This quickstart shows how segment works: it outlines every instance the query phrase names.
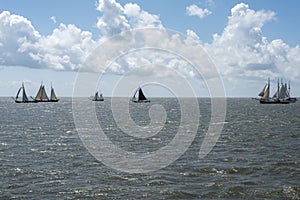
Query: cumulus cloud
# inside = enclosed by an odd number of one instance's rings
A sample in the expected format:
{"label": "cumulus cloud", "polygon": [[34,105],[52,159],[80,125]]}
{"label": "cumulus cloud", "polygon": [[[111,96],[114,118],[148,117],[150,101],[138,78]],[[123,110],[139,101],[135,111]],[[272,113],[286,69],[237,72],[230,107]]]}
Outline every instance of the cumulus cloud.
{"label": "cumulus cloud", "polygon": [[100,29],[104,36],[111,36],[132,29],[136,28],[155,27],[162,27],[162,23],[157,15],[151,14],[141,9],[139,5],[131,3],[125,4],[124,7],[114,0],[100,0],[97,8],[102,14],[98,19],[97,23],[97,27]]}
{"label": "cumulus cloud", "polygon": [[221,34],[215,34],[213,37],[213,42],[210,44],[205,44],[205,47],[212,57],[223,75],[233,78],[234,77],[258,77],[265,78],[269,76],[278,77],[285,77],[294,78],[299,77],[300,68],[299,55],[299,46],[291,47],[281,40],[274,40],[270,42],[268,40],[263,34],[262,29],[266,22],[274,20],[276,16],[274,12],[262,10],[256,11],[250,9],[248,5],[243,3],[235,5],[231,10],[231,15],[229,16],[227,25]]}
{"label": "cumulus cloud", "polygon": [[[101,13],[96,23],[102,35],[94,41],[92,33],[81,29],[72,24],[59,24],[50,35],[41,35],[27,18],[4,11],[0,15],[0,66],[25,66],[39,68],[49,68],[57,70],[76,70],[81,67],[85,67],[86,70],[97,71],[103,70],[107,63],[97,63],[92,60],[89,66],[82,66],[86,59],[99,43],[116,34],[126,31],[143,27],[164,29],[158,15],[152,14],[142,9],[138,4],[130,3],[122,5],[114,0],[99,0],[97,10]],[[142,44],[152,44],[159,43],[167,48],[172,48],[178,50],[184,49],[192,56],[198,57],[191,49],[203,45],[219,69],[223,76],[232,80],[238,78],[250,77],[254,78],[279,77],[299,78],[300,72],[300,46],[291,47],[280,39],[269,41],[262,31],[264,25],[276,18],[276,14],[271,11],[250,9],[247,4],[241,3],[233,7],[226,26],[222,33],[213,35],[213,43],[202,43],[198,35],[192,30],[187,30],[185,39],[175,34],[149,35],[140,35],[132,41],[134,45],[128,46],[129,50],[140,48]],[[111,65],[111,73],[124,73],[128,70],[144,66],[149,74],[154,73],[168,76],[158,68],[163,65],[168,68],[173,68],[181,72],[186,76],[195,77],[196,73],[192,68],[184,63],[177,57],[166,53],[160,54],[150,51],[141,51],[121,58]],[[212,13],[208,10],[200,8],[194,4],[186,8],[187,15],[204,17]],[[124,44],[115,42],[104,47],[108,49],[114,49],[116,56],[125,54],[119,51]],[[155,61],[161,64],[150,66]],[[103,58],[102,55],[98,55],[99,59]],[[55,16],[51,18],[55,23]]]}
{"label": "cumulus cloud", "polygon": [[51,35],[40,38],[38,42],[26,45],[26,48],[24,48],[24,51],[28,51],[31,58],[42,66],[46,66],[53,69],[58,70],[75,70],[79,68],[82,64],[88,55],[93,49],[95,45],[95,41],[93,41],[91,32],[83,31],[74,25],[70,25],[60,24],[58,28],[54,29]]}
{"label": "cumulus cloud", "polygon": [[37,42],[42,37],[34,28],[29,20],[21,16],[12,14],[7,11],[3,11],[0,15],[0,64],[3,65],[13,66],[16,65],[30,66],[33,64],[31,59],[27,52],[23,51],[24,46],[28,43],[33,43]]}
{"label": "cumulus cloud", "polygon": [[7,11],[3,11],[0,15],[0,64],[6,66],[24,66],[36,68],[50,68],[58,70],[71,70],[78,69],[85,59],[87,55],[92,49],[95,43],[92,39],[92,35],[90,32],[82,31],[74,25],[67,25],[61,24],[59,28],[55,29],[51,35],[43,36],[34,28],[29,20],[21,16],[12,14]]}
{"label": "cumulus cloud", "polygon": [[186,8],[186,12],[188,16],[196,16],[200,18],[201,19],[211,14],[212,12],[207,9],[203,9],[194,4],[191,5],[187,7]]}

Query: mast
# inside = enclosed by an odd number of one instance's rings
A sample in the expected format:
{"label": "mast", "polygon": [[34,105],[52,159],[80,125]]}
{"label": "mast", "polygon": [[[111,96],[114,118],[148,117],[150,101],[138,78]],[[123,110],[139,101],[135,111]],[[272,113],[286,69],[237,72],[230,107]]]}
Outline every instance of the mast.
{"label": "mast", "polygon": [[290,82],[289,80],[288,84],[287,97],[290,98]]}
{"label": "mast", "polygon": [[277,99],[279,99],[279,80],[278,78],[277,91]]}

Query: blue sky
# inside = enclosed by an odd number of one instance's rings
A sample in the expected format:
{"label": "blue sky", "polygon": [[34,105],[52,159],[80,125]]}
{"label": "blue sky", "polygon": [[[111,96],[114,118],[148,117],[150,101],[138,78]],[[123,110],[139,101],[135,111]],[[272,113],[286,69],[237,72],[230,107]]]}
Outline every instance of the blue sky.
{"label": "blue sky", "polygon": [[[35,94],[42,80],[49,89],[51,81],[58,96],[72,96],[73,88],[78,69],[85,68],[84,63],[95,48],[116,34],[138,28],[151,27],[174,30],[181,33],[188,38],[193,38],[195,45],[201,45],[212,59],[219,71],[224,84],[227,96],[256,96],[270,76],[274,88],[278,78],[286,81],[291,80],[292,95],[296,96],[300,95],[300,67],[300,42],[299,1],[295,0],[290,0],[286,2],[261,0],[236,1],[206,0],[201,1],[191,0],[186,1],[172,0],[117,0],[80,0],[76,1],[66,0],[62,1],[54,0],[49,1],[15,0],[10,1],[0,0],[0,96],[14,96],[23,81],[30,96]],[[141,66],[154,60],[150,55],[135,54],[121,59],[115,66],[100,82],[100,87],[105,96],[110,96],[118,79],[136,66]],[[195,89],[196,96],[207,96],[209,91],[197,90],[198,85],[203,86],[203,81],[188,67],[183,69],[180,64],[185,65],[178,58],[168,59],[165,65],[176,68],[191,84]],[[162,73],[158,65],[146,71],[139,70],[135,76],[144,76],[148,72],[151,77],[170,79],[174,78],[168,73]],[[163,91],[156,93],[148,89],[148,94],[165,96]],[[96,86],[89,89],[81,95],[89,95],[95,90]],[[89,69],[84,69],[98,75],[102,69]],[[128,95],[133,92],[127,91]]]}

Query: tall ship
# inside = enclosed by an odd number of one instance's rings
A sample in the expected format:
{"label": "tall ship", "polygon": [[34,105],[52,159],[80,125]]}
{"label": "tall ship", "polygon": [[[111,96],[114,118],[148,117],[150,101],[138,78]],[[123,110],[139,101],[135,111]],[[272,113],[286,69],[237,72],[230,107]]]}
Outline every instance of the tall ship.
{"label": "tall ship", "polygon": [[259,99],[259,102],[262,104],[284,104],[295,103],[297,100],[297,98],[293,97],[290,96],[290,81],[287,87],[287,83],[283,83],[282,81],[280,86],[279,81],[278,79],[277,89],[272,97],[270,97],[270,81],[268,78],[268,81],[261,91],[258,95]]}
{"label": "tall ship", "polygon": [[16,103],[37,103],[37,101],[35,100],[30,100],[28,99],[24,85],[24,83],[22,83],[22,85],[19,89],[17,93],[15,98],[13,98]]}
{"label": "tall ship", "polygon": [[51,90],[50,99],[47,94],[44,86],[42,82],[35,98],[33,98],[35,101],[40,102],[58,102],[59,100],[56,95],[51,83]]}
{"label": "tall ship", "polygon": [[144,94],[140,86],[135,92],[132,98],[131,99],[132,102],[139,103],[149,103],[150,101]]}

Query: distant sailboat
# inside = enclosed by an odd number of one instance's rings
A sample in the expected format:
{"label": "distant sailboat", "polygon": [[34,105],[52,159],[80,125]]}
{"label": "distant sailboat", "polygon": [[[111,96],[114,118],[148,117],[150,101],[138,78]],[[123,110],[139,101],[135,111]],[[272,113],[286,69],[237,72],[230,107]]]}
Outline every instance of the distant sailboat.
{"label": "distant sailboat", "polygon": [[[25,89],[23,82],[22,85],[18,91],[16,97],[12,99],[14,99],[16,103],[37,103],[37,101],[33,100],[29,101],[31,100],[28,100],[28,99]],[[21,90],[22,92],[22,97],[21,100],[19,96],[21,92]]]}
{"label": "distant sailboat", "polygon": [[93,101],[104,101],[104,99],[102,93],[99,95],[98,91],[97,91],[94,96],[93,95],[90,99]]}
{"label": "distant sailboat", "polygon": [[50,100],[46,92],[44,85],[41,82],[41,85],[39,89],[35,98],[34,97],[35,101],[40,102],[58,102],[59,100],[56,96],[56,95],[53,88],[52,87],[52,83],[51,86],[51,93]]}
{"label": "distant sailboat", "polygon": [[132,98],[131,99],[132,102],[139,103],[146,103],[150,102],[150,100],[146,98],[141,88],[139,87],[135,92]]}
{"label": "distant sailboat", "polygon": [[268,83],[264,86],[263,90],[258,94],[259,98],[259,102],[262,104],[288,104],[291,102],[295,102],[296,100],[296,98],[291,98],[290,95],[290,85],[288,90],[287,85],[288,84],[284,84],[282,82],[280,87],[279,82],[278,80],[277,90],[271,99],[270,96],[270,81],[268,78]]}

